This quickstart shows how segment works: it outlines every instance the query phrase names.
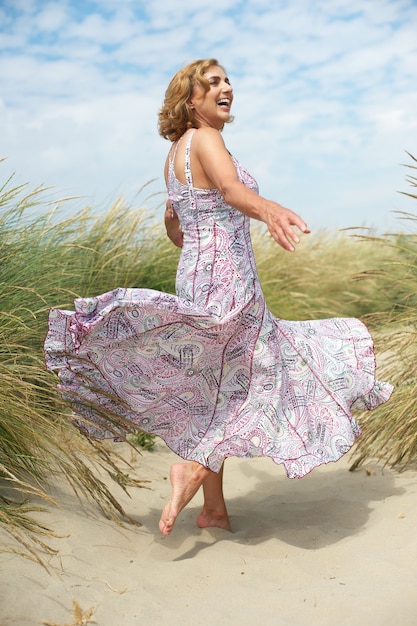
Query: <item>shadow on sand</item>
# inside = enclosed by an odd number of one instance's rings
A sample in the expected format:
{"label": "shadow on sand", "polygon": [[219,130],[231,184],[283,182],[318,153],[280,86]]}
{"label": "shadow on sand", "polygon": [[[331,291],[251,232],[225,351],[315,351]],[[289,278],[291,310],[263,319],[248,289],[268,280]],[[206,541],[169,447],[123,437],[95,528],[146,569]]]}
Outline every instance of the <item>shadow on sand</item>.
{"label": "shadow on sand", "polygon": [[[167,538],[161,538],[165,548],[179,550],[182,544],[193,536],[197,539],[196,545],[174,560],[192,559],[200,551],[219,541],[231,541],[249,545],[256,545],[272,539],[307,550],[317,550],[338,542],[363,531],[374,508],[372,503],[403,494],[405,490],[395,486],[395,472],[383,472],[378,468],[350,472],[345,468],[335,469],[329,466],[317,469],[301,480],[290,480],[281,475],[274,477],[272,472],[261,469],[250,463],[240,465],[240,493],[234,497],[227,493],[227,477],[225,483],[226,496],[233,532],[229,533],[220,529],[198,529],[194,521],[200,509],[190,504],[181,514],[181,523],[177,523],[174,532]],[[152,509],[147,516],[141,518],[142,524],[149,529],[156,527],[161,512]],[[204,532],[204,541],[199,541],[202,537]]]}

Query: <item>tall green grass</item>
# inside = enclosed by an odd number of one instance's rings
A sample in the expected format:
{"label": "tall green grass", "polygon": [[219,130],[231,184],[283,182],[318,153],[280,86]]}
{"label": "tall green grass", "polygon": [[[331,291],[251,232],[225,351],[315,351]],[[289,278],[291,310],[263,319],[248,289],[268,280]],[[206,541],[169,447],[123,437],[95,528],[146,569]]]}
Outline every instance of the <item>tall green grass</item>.
{"label": "tall green grass", "polygon": [[[38,546],[45,546],[45,537],[53,531],[42,527],[35,511],[39,498],[51,499],[48,487],[58,475],[65,477],[81,497],[92,499],[106,514],[118,519],[125,514],[112,492],[99,477],[98,467],[113,476],[120,475],[119,460],[111,448],[81,436],[68,419],[68,410],[56,392],[56,376],[45,369],[42,350],[49,307],[72,308],[74,297],[95,295],[120,287],[146,287],[174,293],[176,268],[179,252],[166,238],[162,224],[152,218],[158,209],[134,208],[119,200],[103,215],[97,215],[88,207],[65,219],[59,218],[63,211],[48,204],[45,189],[28,190],[27,186],[13,187],[13,181],[8,181],[0,190],[0,427],[0,528],[12,535],[25,553],[39,559]],[[289,254],[278,247],[260,227],[253,224],[253,238],[259,273],[268,304],[276,316],[288,319],[310,319],[334,316],[359,316],[370,325],[382,354],[381,377],[393,382],[398,386],[392,401],[362,418],[365,433],[359,441],[356,466],[375,456],[393,465],[407,464],[416,459],[417,427],[415,405],[417,258],[417,234],[397,234],[382,236],[360,230],[338,233],[325,231],[304,238],[296,254]],[[410,224],[416,227],[417,218],[409,215]]]}
{"label": "tall green grass", "polygon": [[126,513],[96,471],[99,467],[112,476],[120,475],[119,460],[105,446],[81,436],[68,419],[68,407],[62,403],[56,391],[56,377],[45,369],[42,346],[46,332],[48,310],[52,306],[71,308],[74,297],[107,291],[118,285],[153,284],[157,278],[165,288],[172,288],[173,277],[164,260],[166,244],[159,235],[153,242],[153,231],[141,210],[128,209],[120,201],[104,216],[95,218],[87,207],[72,218],[58,221],[54,211],[44,199],[46,190],[36,189],[28,192],[26,186],[13,187],[10,180],[0,190],[0,394],[2,399],[0,410],[0,527],[14,537],[24,553],[39,560],[38,546],[46,547],[41,538],[50,532],[38,522],[32,505],[21,505],[29,496],[51,501],[47,488],[57,475],[65,477],[80,496],[94,500],[105,514],[117,519]]}
{"label": "tall green grass", "polygon": [[[362,416],[363,431],[351,470],[359,467],[371,458],[378,459],[390,467],[402,470],[416,466],[417,458],[417,214],[403,212],[398,215],[408,224],[408,234],[402,234],[389,241],[394,253],[394,260],[384,269],[383,280],[389,283],[395,296],[395,302],[391,311],[378,313],[373,316],[373,321],[380,325],[381,331],[378,335],[381,361],[380,376],[389,380],[396,386],[391,400],[376,411]],[[406,166],[411,172],[406,178],[412,190],[403,193],[413,200],[417,200],[417,159],[410,154],[411,163]]]}
{"label": "tall green grass", "polygon": [[371,234],[366,238],[359,231],[337,232],[323,231],[303,237],[302,243],[295,254],[289,254],[276,245],[272,239],[265,236],[264,229],[255,229],[253,240],[259,274],[268,306],[277,317],[294,320],[309,319],[338,316],[363,318],[376,312],[389,311],[396,306],[396,290],[392,290],[391,280],[385,273],[386,268],[397,258],[397,252],[391,245],[383,246],[376,244],[377,238]]}

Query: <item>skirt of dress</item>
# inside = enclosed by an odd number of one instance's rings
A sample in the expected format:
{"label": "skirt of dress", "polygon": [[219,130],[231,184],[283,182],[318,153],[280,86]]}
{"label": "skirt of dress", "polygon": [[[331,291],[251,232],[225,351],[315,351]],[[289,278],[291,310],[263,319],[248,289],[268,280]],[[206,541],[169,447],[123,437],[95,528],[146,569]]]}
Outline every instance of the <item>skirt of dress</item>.
{"label": "skirt of dress", "polygon": [[393,386],[375,380],[375,360],[372,340],[366,328],[359,320],[339,318],[301,322],[286,321],[273,317],[262,298],[254,297],[241,308],[220,319],[186,305],[175,296],[147,289],[117,289],[100,296],[75,300],[75,311],[51,310],[45,346],[46,367],[58,371],[62,396],[71,403],[77,425],[89,436],[119,438],[139,429],[160,436],[172,450],[184,459],[197,461],[217,472],[228,456],[268,456],[284,467],[289,478],[302,477],[318,465],[339,459],[352,445],[360,429],[351,412],[353,408],[373,409],[390,398]]}

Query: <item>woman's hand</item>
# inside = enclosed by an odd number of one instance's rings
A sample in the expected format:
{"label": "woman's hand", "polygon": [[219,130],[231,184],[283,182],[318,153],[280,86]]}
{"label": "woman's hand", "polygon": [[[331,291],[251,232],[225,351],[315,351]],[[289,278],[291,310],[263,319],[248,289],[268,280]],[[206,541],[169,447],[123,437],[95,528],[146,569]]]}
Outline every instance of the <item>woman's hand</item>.
{"label": "woman's hand", "polygon": [[272,201],[266,201],[264,220],[270,233],[276,242],[282,247],[290,252],[294,252],[295,248],[293,244],[298,244],[300,239],[293,227],[294,225],[303,233],[311,233],[305,222],[294,212]]}
{"label": "woman's hand", "polygon": [[164,221],[166,229],[167,235],[169,238],[177,247],[182,248],[183,244],[183,235],[180,223],[178,217],[171,204],[172,203],[167,199],[165,212],[164,217]]}

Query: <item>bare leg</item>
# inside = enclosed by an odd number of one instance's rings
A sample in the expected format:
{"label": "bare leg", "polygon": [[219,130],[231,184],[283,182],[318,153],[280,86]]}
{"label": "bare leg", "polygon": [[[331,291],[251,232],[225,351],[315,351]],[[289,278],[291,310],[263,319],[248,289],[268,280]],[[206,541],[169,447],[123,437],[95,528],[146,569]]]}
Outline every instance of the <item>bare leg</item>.
{"label": "bare leg", "polygon": [[210,472],[203,482],[204,502],[203,509],[196,520],[197,524],[200,528],[217,527],[231,531],[231,528],[223,493],[223,465],[219,473]]}
{"label": "bare leg", "polygon": [[191,500],[197,492],[204,480],[213,473],[202,465],[196,462],[186,462],[173,464],[170,471],[170,477],[172,489],[172,494],[169,503],[164,507],[159,524],[160,531],[166,536],[171,533],[178,515],[182,510]]}

